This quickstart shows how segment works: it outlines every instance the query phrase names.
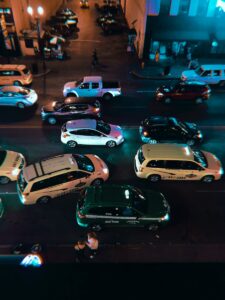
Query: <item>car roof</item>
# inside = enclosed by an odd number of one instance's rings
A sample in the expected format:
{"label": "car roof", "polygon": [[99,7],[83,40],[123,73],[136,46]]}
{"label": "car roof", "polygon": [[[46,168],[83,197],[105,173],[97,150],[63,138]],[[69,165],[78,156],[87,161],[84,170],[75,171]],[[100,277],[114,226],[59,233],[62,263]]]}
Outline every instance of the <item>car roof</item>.
{"label": "car roof", "polygon": [[145,144],[141,146],[143,154],[146,159],[153,159],[160,160],[158,159],[177,160],[184,160],[182,159],[189,160],[193,160],[194,158],[193,152],[191,148],[187,145],[185,144],[180,144],[165,143],[161,144]]}
{"label": "car roof", "polygon": [[151,116],[145,119],[146,120],[148,121],[148,124],[149,126],[154,125],[168,125],[169,123],[169,119],[170,119],[169,117],[159,116]]}
{"label": "car roof", "polygon": [[18,92],[24,89],[24,87],[19,86],[15,86],[11,85],[13,86],[4,86],[0,87],[0,91],[5,92]]}
{"label": "car roof", "polygon": [[63,100],[64,105],[65,104],[80,103],[89,104],[93,104],[97,102],[98,100],[98,102],[100,101],[96,98],[90,97],[68,97]]}
{"label": "car roof", "polygon": [[59,155],[45,159],[42,160],[33,164],[26,166],[23,171],[24,176],[27,181],[29,181],[35,179],[39,177],[44,177],[42,176],[53,174],[61,170],[66,170],[66,169],[70,170],[72,168],[77,168],[77,164],[75,160],[73,159],[72,154],[61,154],[63,155]]}
{"label": "car roof", "polygon": [[102,81],[102,77],[100,76],[85,76],[83,80],[83,82],[97,82]]}
{"label": "car roof", "polygon": [[94,119],[80,119],[76,120],[69,121],[66,123],[66,127],[68,130],[81,129],[96,129],[96,125],[97,121]]}
{"label": "car roof", "polygon": [[201,65],[200,67],[205,70],[216,70],[225,69],[225,65],[223,64],[203,64],[205,65]]}
{"label": "car roof", "polygon": [[108,185],[110,184],[103,184],[105,185],[97,186],[91,186],[87,188],[86,201],[85,200],[86,205],[90,207],[91,206],[126,206],[130,204],[131,204],[131,198],[126,198],[125,195],[125,190],[130,189],[130,186],[126,185],[118,185],[114,184]]}
{"label": "car roof", "polygon": [[15,70],[21,70],[27,67],[24,65],[9,64],[0,64],[0,69]]}
{"label": "car roof", "polygon": [[190,85],[199,86],[203,86],[208,85],[204,82],[196,81],[187,81],[189,80],[180,82],[180,85]]}

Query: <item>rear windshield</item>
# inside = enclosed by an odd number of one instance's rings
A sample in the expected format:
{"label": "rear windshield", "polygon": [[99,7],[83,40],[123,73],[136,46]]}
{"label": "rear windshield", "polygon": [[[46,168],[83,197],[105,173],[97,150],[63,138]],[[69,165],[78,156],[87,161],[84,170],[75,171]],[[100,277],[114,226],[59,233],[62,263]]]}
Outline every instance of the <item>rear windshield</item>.
{"label": "rear windshield", "polygon": [[23,73],[27,75],[30,74],[30,70],[28,68],[24,68],[23,71]]}
{"label": "rear windshield", "polygon": [[138,152],[138,159],[141,165],[143,163],[145,159],[142,151],[142,147]]}
{"label": "rear windshield", "polygon": [[73,157],[77,164],[79,169],[82,170],[89,172],[94,172],[95,170],[94,166],[90,159],[87,157],[83,155],[73,154]]}
{"label": "rear windshield", "polygon": [[18,178],[18,184],[21,192],[23,192],[25,189],[27,185],[28,184],[23,175],[23,171],[22,170]]}
{"label": "rear windshield", "polygon": [[194,160],[202,166],[202,167],[207,168],[208,166],[207,160],[205,156],[202,152],[203,151],[199,151],[195,150],[194,152],[193,150],[194,156]]}
{"label": "rear windshield", "polygon": [[0,150],[0,167],[2,165],[6,157],[7,153],[8,152],[4,150]]}
{"label": "rear windshield", "polygon": [[28,89],[24,88],[23,88],[19,90],[18,94],[23,95],[28,95],[30,91]]}
{"label": "rear windshield", "polygon": [[97,130],[105,134],[109,134],[111,130],[110,125],[101,120],[102,121],[97,121],[96,126],[96,130]]}

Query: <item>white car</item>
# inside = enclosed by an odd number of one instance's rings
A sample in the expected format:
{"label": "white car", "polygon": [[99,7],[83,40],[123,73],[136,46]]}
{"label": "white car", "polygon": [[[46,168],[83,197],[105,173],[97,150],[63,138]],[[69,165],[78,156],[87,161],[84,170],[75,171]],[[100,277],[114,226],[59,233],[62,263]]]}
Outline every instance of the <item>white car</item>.
{"label": "white car", "polygon": [[101,120],[87,119],[78,119],[80,120],[69,121],[62,126],[61,137],[61,141],[66,144],[70,147],[75,147],[80,144],[83,145],[104,145],[110,148],[112,148],[122,143],[124,140],[121,127],[116,125],[108,124]]}
{"label": "white car", "polygon": [[23,87],[17,86],[3,86],[5,87],[0,87],[0,106],[15,106],[21,109],[23,109],[26,107],[31,106],[35,104],[38,98],[37,94],[34,90]]}
{"label": "white car", "polygon": [[2,149],[0,149],[0,184],[7,184],[8,182],[17,180],[19,174],[22,169],[25,165],[25,159],[23,155],[19,153]]}

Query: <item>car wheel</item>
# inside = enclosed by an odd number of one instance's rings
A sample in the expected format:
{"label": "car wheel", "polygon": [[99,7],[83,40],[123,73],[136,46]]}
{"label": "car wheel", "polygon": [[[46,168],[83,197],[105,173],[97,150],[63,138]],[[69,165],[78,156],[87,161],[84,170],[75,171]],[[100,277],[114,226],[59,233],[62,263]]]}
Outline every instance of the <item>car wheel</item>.
{"label": "car wheel", "polygon": [[44,197],[40,197],[37,201],[38,204],[45,204],[49,203],[49,202],[51,198],[48,196],[42,196]]}
{"label": "car wheel", "polygon": [[0,184],[3,184],[1,185],[9,183],[10,181],[11,180],[7,177],[5,176],[0,176]]}
{"label": "car wheel", "polygon": [[197,99],[196,97],[195,103],[198,104],[202,104],[203,103],[203,99],[199,97]]}
{"label": "car wheel", "polygon": [[148,176],[148,180],[151,182],[159,182],[161,180],[161,176],[156,174],[151,174],[153,175]]}
{"label": "car wheel", "polygon": [[148,224],[146,227],[148,231],[153,231],[154,232],[158,230],[159,228],[159,224],[154,223],[152,224]]}
{"label": "car wheel", "polygon": [[13,85],[16,86],[21,86],[22,85],[20,81],[14,81]]}
{"label": "car wheel", "polygon": [[21,102],[19,102],[18,101],[17,106],[19,109],[24,109],[25,108],[25,104]]}
{"label": "car wheel", "polygon": [[109,93],[107,93],[103,95],[103,99],[107,101],[109,101],[114,97]]}
{"label": "car wheel", "polygon": [[164,99],[164,103],[166,104],[170,104],[172,101],[172,99],[167,97],[167,98]]}
{"label": "car wheel", "polygon": [[189,141],[188,139],[186,143],[188,144],[186,145],[193,146],[195,144],[195,140],[191,139]]}
{"label": "car wheel", "polygon": [[112,148],[116,146],[116,142],[112,140],[111,140],[107,142],[106,145],[107,147]]}
{"label": "car wheel", "polygon": [[90,229],[94,231],[98,232],[102,230],[102,226],[98,224],[93,224],[89,226]]}
{"label": "car wheel", "polygon": [[76,95],[72,93],[68,93],[66,96],[67,97],[73,97],[77,98],[77,96]]}
{"label": "car wheel", "polygon": [[102,184],[103,182],[104,181],[100,178],[98,178],[94,180],[91,184],[93,186],[98,186]]}
{"label": "car wheel", "polygon": [[73,141],[68,141],[67,144],[70,148],[75,148],[77,146],[77,142]]}
{"label": "car wheel", "polygon": [[210,175],[206,175],[208,176],[204,176],[202,179],[202,182],[206,183],[210,183],[214,181],[214,177]]}
{"label": "car wheel", "polygon": [[220,81],[219,84],[220,87],[224,87],[225,85],[225,81],[223,80],[224,81]]}
{"label": "car wheel", "polygon": [[57,122],[56,118],[52,117],[48,118],[48,123],[52,125],[55,125]]}

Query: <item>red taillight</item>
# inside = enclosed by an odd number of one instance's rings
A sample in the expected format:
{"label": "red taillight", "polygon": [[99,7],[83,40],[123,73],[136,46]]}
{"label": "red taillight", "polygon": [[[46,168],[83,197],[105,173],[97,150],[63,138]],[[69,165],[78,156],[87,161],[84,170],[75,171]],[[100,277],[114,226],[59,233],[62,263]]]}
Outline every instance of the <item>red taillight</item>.
{"label": "red taillight", "polygon": [[82,219],[86,218],[86,215],[81,214],[78,210],[78,216],[81,220]]}
{"label": "red taillight", "polygon": [[63,139],[64,138],[71,136],[67,133],[64,133],[63,135]]}

